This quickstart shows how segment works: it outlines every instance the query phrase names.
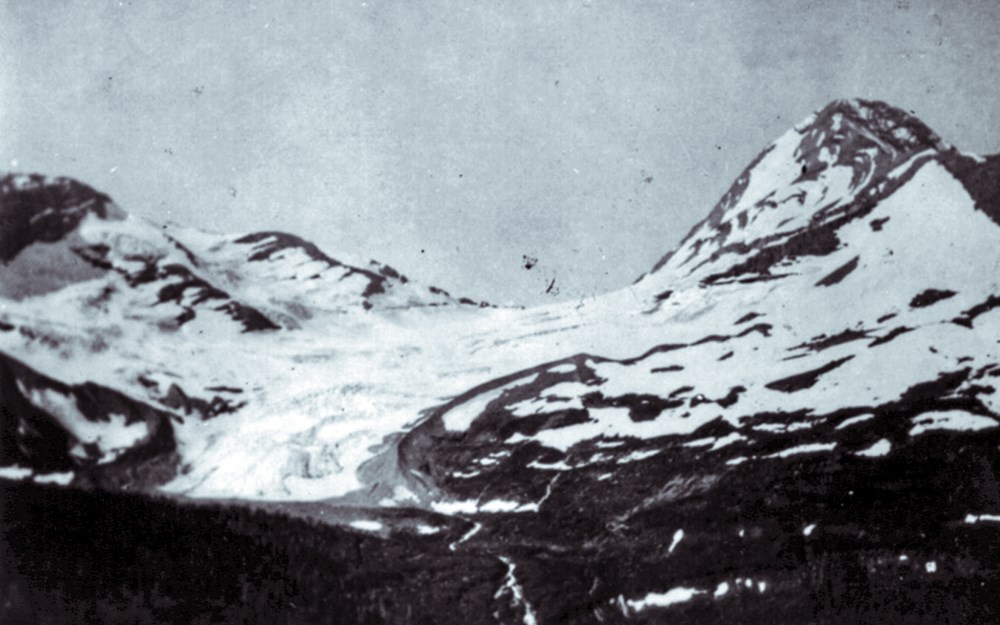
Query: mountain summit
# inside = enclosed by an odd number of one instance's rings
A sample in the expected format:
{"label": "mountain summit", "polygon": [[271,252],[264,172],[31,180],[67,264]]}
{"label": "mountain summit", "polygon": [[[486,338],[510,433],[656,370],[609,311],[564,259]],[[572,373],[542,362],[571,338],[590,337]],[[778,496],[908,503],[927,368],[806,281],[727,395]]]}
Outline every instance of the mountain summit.
{"label": "mountain summit", "polygon": [[[0,188],[4,222],[18,225],[3,238],[5,289],[0,310],[0,471],[11,479],[155,493],[182,501],[224,499],[310,518],[324,527],[337,549],[318,549],[339,585],[293,617],[281,600],[274,620],[326,621],[325,600],[353,620],[534,623],[647,622],[749,623],[998,621],[995,603],[1000,460],[1000,201],[998,159],[966,155],[947,145],[913,115],[879,102],[842,99],[808,117],[760,153],[700,225],[635,285],[588,301],[521,310],[463,306],[438,289],[419,287],[386,266],[343,263],[294,235],[271,232],[229,237],[135,220],[77,182],[12,179]],[[425,588],[393,586],[397,567],[420,572]],[[291,564],[275,574],[306,583],[302,567]],[[46,274],[45,288],[23,277]]]}
{"label": "mountain summit", "polygon": [[[864,217],[904,185],[928,163],[934,162],[962,178],[968,178],[967,169],[979,170],[985,159],[963,155],[947,144],[914,115],[880,102],[861,100],[837,100],[803,121],[762,151],[743,172],[703,222],[697,224],[676,249],[662,258],[650,273],[665,271],[668,275],[659,281],[670,282],[695,276],[706,284],[732,280],[769,279],[778,265],[799,256],[825,254],[839,248],[837,233],[844,224]],[[987,213],[999,223],[998,215]]]}

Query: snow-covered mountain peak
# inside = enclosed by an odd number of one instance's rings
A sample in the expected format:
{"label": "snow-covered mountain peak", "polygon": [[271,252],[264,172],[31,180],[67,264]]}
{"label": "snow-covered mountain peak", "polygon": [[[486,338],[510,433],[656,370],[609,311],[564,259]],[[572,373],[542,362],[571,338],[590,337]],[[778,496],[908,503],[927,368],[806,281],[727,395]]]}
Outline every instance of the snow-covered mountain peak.
{"label": "snow-covered mountain peak", "polygon": [[897,158],[902,155],[930,148],[943,152],[951,148],[938,135],[913,114],[884,102],[859,99],[840,99],[832,102],[796,126],[795,130],[808,139],[799,146],[798,154],[802,156],[826,146],[829,150],[839,145],[843,151],[850,153],[874,146],[887,155]]}
{"label": "snow-covered mountain peak", "polygon": [[654,285],[711,284],[746,278],[748,274],[771,276],[773,265],[800,257],[820,255],[838,248],[839,242],[836,232],[843,224],[867,214],[878,202],[902,188],[921,167],[933,160],[949,163],[962,157],[915,116],[882,102],[862,100],[837,100],[806,118],[763,150],[748,166],[705,219],[694,228],[675,250],[667,254],[652,270]]}

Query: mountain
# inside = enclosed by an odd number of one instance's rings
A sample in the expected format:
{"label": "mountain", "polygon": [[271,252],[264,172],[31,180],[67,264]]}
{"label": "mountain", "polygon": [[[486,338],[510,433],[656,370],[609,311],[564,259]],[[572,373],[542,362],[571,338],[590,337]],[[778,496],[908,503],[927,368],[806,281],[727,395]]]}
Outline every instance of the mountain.
{"label": "mountain", "polygon": [[[348,621],[599,623],[997,622],[1000,416],[1000,156],[981,158],[952,148],[911,114],[876,101],[835,101],[784,134],[754,159],[704,221],[633,286],[589,300],[524,310],[463,305],[438,289],[420,287],[384,265],[343,264],[294,235],[271,232],[228,237],[131,218],[103,195],[70,180],[8,175],[1,185],[3,307],[0,311],[1,464],[18,501],[30,501],[50,481],[99,492],[139,491],[155,496],[147,506],[239,501],[238,508],[320,524],[338,554],[324,566],[362,571],[367,582],[340,572],[326,599],[311,598],[300,620],[330,622],[320,603],[335,600]],[[428,586],[409,590],[393,581],[398,570],[414,571]],[[308,585],[292,562],[274,574]],[[287,554],[300,552],[259,529]],[[296,620],[280,606],[273,620]]]}

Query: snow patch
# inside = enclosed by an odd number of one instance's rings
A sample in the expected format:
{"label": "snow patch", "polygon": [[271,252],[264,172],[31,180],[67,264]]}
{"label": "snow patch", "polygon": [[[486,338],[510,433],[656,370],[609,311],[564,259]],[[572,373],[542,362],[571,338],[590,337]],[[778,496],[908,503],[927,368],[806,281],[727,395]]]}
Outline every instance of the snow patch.
{"label": "snow patch", "polygon": [[975,524],[981,522],[991,522],[1000,523],[1000,515],[984,514],[977,515],[971,514],[967,514],[964,520],[965,524]]}
{"label": "snow patch", "polygon": [[32,475],[33,471],[31,469],[22,467],[16,465],[0,467],[0,478],[3,478],[13,480],[20,480]]}
{"label": "snow patch", "polygon": [[722,597],[726,595],[730,590],[730,586],[728,582],[722,581],[716,588],[713,594],[713,598],[717,599]]}
{"label": "snow patch", "polygon": [[855,455],[872,458],[885,456],[891,451],[891,442],[883,438],[878,441],[871,446],[863,450],[856,452]]}
{"label": "snow patch", "polygon": [[639,450],[634,452],[633,452],[628,455],[618,459],[616,464],[625,464],[639,461],[658,455],[662,450]]}
{"label": "snow patch", "polygon": [[543,463],[536,460],[528,464],[527,467],[542,470],[553,471],[551,470],[560,471],[572,470],[574,467],[568,464],[563,460],[558,461],[554,463]]}
{"label": "snow patch", "polygon": [[96,444],[102,455],[101,463],[109,462],[149,434],[146,421],[138,421],[130,425],[126,425],[126,416],[118,414],[108,414],[108,421],[91,421],[80,412],[75,396],[61,393],[53,389],[43,388],[32,388],[18,379],[17,384],[19,389],[32,405],[52,416],[61,426],[81,443]]}
{"label": "snow patch", "polygon": [[688,602],[696,596],[705,593],[706,591],[698,589],[686,587],[676,587],[664,593],[649,593],[644,598],[637,600],[629,600],[625,603],[634,611],[639,612],[651,607],[666,607],[682,603]]}
{"label": "snow patch", "polygon": [[431,507],[434,511],[449,515],[485,513],[532,512],[537,510],[537,504],[532,503],[526,504],[511,500],[496,499],[483,503],[473,500],[443,501],[431,502]]}
{"label": "snow patch", "polygon": [[507,444],[533,440],[545,446],[565,452],[578,443],[599,438],[632,437],[642,439],[646,439],[669,435],[688,435],[715,417],[714,416],[690,417],[683,419],[666,415],[650,421],[635,422],[629,417],[629,408],[589,408],[590,421],[552,429],[542,430],[532,437],[516,434],[507,440]]}
{"label": "snow patch", "polygon": [[34,476],[34,482],[41,484],[55,484],[65,486],[70,484],[74,476],[74,472],[70,471],[71,472],[44,474],[38,474]]}
{"label": "snow patch", "polygon": [[849,418],[845,420],[841,423],[837,425],[835,429],[840,430],[851,426],[861,422],[867,421],[875,417],[875,415],[869,413]]}
{"label": "snow patch", "polygon": [[675,531],[673,536],[672,541],[668,549],[668,554],[672,554],[675,549],[684,537],[684,529],[679,529]]}
{"label": "snow patch", "polygon": [[523,625],[537,625],[537,619],[531,606],[525,597],[523,589],[516,579],[515,574],[516,566],[512,560],[505,556],[499,556],[499,558],[508,568],[504,584],[495,594],[493,598],[498,599],[506,593],[511,593],[511,606],[520,606],[524,609]]}
{"label": "snow patch", "polygon": [[786,458],[795,455],[814,453],[825,451],[831,451],[836,447],[836,443],[809,443],[790,448],[764,457],[768,459],[781,458]]}
{"label": "snow patch", "polygon": [[997,421],[991,418],[967,413],[962,411],[941,411],[925,413],[913,419],[914,426],[909,432],[911,436],[916,436],[929,431],[938,430],[967,431],[977,431],[998,426]]}
{"label": "snow patch", "polygon": [[355,529],[372,532],[381,531],[384,527],[381,522],[370,520],[356,520],[349,523],[349,526]]}

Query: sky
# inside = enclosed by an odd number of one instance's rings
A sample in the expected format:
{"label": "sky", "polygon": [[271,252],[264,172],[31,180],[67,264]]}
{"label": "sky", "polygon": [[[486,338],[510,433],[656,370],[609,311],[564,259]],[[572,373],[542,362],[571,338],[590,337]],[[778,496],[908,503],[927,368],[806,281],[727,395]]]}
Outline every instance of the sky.
{"label": "sky", "polygon": [[490,302],[529,304],[582,298],[628,286],[701,220],[758,151],[812,111],[841,96],[879,99],[914,112],[945,139],[968,152],[1000,153],[1000,2],[915,0],[833,0],[602,2],[598,0],[194,1],[8,0],[0,6],[0,169],[72,176],[102,190],[135,215],[223,232],[284,230],[314,241],[333,257],[356,261],[379,259],[419,281]]}

